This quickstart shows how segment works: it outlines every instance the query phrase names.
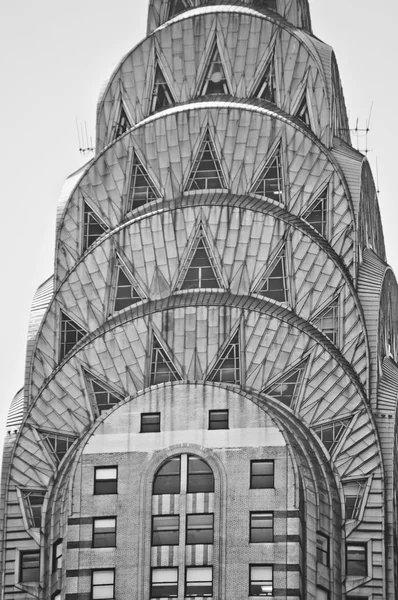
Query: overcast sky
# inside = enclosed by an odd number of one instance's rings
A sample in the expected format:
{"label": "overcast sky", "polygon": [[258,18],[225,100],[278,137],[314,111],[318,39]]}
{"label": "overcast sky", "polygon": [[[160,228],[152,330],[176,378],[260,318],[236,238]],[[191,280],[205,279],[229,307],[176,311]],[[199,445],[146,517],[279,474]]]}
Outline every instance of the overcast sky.
{"label": "overcast sky", "polygon": [[[26,338],[30,306],[35,290],[53,272],[56,206],[64,179],[86,161],[80,156],[75,121],[86,123],[93,140],[96,104],[101,87],[123,55],[144,37],[148,0],[72,0],[66,3],[49,0],[4,0],[0,5],[0,71],[2,78],[0,105],[0,160],[2,223],[0,250],[2,261],[0,308],[3,316],[0,357],[1,394],[0,399],[0,453],[7,410],[13,396],[23,385]],[[397,100],[396,41],[397,3],[392,0],[310,0],[314,34],[335,48],[352,128],[359,118],[360,127],[365,128],[373,104],[368,140],[369,158],[376,179],[376,158],[378,165],[379,199],[383,221],[389,262],[398,273],[398,204],[395,198],[397,123],[392,117]],[[361,136],[358,149],[365,150],[366,138]]]}

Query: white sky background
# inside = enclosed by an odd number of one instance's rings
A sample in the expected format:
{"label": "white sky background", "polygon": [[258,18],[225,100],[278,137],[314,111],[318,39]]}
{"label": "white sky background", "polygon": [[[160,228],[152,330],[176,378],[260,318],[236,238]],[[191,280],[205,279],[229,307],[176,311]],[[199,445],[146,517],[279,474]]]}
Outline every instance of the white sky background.
{"label": "white sky background", "polygon": [[[87,123],[87,128],[94,141],[96,104],[101,88],[122,56],[137,44],[145,35],[148,0],[70,0],[66,3],[52,0],[3,0],[0,5],[0,71],[2,80],[0,100],[0,158],[2,233],[0,237],[0,255],[2,259],[0,310],[2,321],[0,353],[0,456],[7,411],[14,393],[23,386],[26,339],[30,306],[35,290],[53,271],[56,205],[65,178],[85,162],[79,153],[75,119]],[[373,101],[373,109],[368,138],[369,158],[376,180],[376,158],[378,163],[379,198],[389,261],[398,275],[398,204],[395,199],[397,161],[398,125],[394,117],[398,95],[396,29],[398,6],[395,0],[310,0],[314,34],[335,49],[352,128],[359,117],[359,127],[365,127]],[[365,150],[366,141],[363,136],[359,141],[359,150]]]}

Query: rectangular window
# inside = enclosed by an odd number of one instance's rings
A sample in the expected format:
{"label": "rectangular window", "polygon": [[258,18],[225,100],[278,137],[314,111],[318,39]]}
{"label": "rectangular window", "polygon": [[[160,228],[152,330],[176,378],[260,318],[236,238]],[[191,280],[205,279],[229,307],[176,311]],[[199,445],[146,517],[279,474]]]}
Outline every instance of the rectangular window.
{"label": "rectangular window", "polygon": [[152,546],[171,545],[178,545],[179,541],[179,516],[173,515],[166,515],[164,516],[154,516],[152,519]]}
{"label": "rectangular window", "polygon": [[212,470],[205,461],[195,456],[188,456],[188,470],[187,493],[212,492],[214,491],[214,478]]}
{"label": "rectangular window", "polygon": [[151,579],[151,589],[150,596],[151,598],[174,597],[178,597],[178,568],[152,568]]}
{"label": "rectangular window", "polygon": [[53,549],[53,573],[57,570],[62,568],[62,540],[59,540],[54,544]]}
{"label": "rectangular window", "polygon": [[117,467],[95,467],[94,488],[94,495],[113,494],[117,494]]}
{"label": "rectangular window", "polygon": [[229,425],[229,417],[228,410],[209,410],[209,430],[228,429]]}
{"label": "rectangular window", "polygon": [[152,432],[160,432],[160,413],[141,413],[141,433]]}
{"label": "rectangular window", "polygon": [[213,595],[213,582],[212,567],[186,567],[186,573],[185,596],[188,597],[204,597]]}
{"label": "rectangular window", "polygon": [[266,565],[250,565],[250,581],[249,596],[273,596],[273,567]]}
{"label": "rectangular window", "polygon": [[116,547],[116,518],[114,517],[105,518],[94,518],[93,523],[93,548],[108,547]]}
{"label": "rectangular window", "polygon": [[19,580],[23,583],[38,582],[40,578],[40,552],[21,552],[20,557],[20,573]]}
{"label": "rectangular window", "polygon": [[317,562],[325,566],[329,566],[329,538],[318,531],[317,536]]}
{"label": "rectangular window", "polygon": [[351,576],[367,576],[367,550],[365,544],[359,544],[347,543],[346,546],[347,574]]}
{"label": "rectangular window", "polygon": [[251,462],[251,472],[250,487],[253,489],[257,489],[274,488],[274,461],[266,460],[255,460]]}
{"label": "rectangular window", "polygon": [[92,600],[113,599],[115,598],[115,570],[114,569],[92,570]]}
{"label": "rectangular window", "polygon": [[273,531],[274,527],[273,518],[273,512],[250,512],[250,542],[252,543],[273,542]]}
{"label": "rectangular window", "polygon": [[187,514],[186,545],[201,544],[213,544],[213,527],[214,517],[213,513],[209,513],[205,514]]}

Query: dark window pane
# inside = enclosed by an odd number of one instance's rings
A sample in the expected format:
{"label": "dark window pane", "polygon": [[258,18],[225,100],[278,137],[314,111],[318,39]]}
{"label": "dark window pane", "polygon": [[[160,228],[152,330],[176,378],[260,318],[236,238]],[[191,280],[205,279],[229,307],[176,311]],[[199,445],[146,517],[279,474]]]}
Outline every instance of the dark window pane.
{"label": "dark window pane", "polygon": [[110,518],[104,518],[94,519],[93,528],[93,547],[116,547],[116,518],[112,517]]}
{"label": "dark window pane", "polygon": [[152,546],[165,545],[178,545],[179,541],[179,517],[175,515],[169,515],[165,516],[157,516],[152,518]]}
{"label": "dark window pane", "polygon": [[105,467],[103,468],[95,468],[94,495],[111,494],[117,494],[117,468],[113,467]]}
{"label": "dark window pane", "polygon": [[210,410],[209,413],[209,429],[212,430],[224,429],[228,429],[228,410]]}
{"label": "dark window pane", "polygon": [[153,568],[152,571],[151,590],[150,594],[151,598],[172,597],[176,597],[178,594],[178,568]]}
{"label": "dark window pane", "polygon": [[274,488],[274,465],[273,461],[251,461],[251,483],[250,488],[257,489]]}
{"label": "dark window pane", "polygon": [[147,413],[145,414],[141,414],[141,432],[160,432],[160,413]]}
{"label": "dark window pane", "polygon": [[207,514],[193,514],[187,515],[187,521],[186,544],[213,544],[213,523],[214,517],[212,513]]}
{"label": "dark window pane", "polygon": [[178,494],[180,491],[180,458],[176,457],[168,460],[162,465],[155,476],[153,487],[153,494]]}
{"label": "dark window pane", "polygon": [[191,597],[196,596],[202,597],[207,596],[212,596],[213,591],[212,576],[212,567],[187,567],[186,572],[186,581],[185,596]]}
{"label": "dark window pane", "polygon": [[190,455],[188,458],[188,480],[187,489],[188,493],[209,492],[214,492],[214,477],[211,469],[204,460]]}
{"label": "dark window pane", "polygon": [[273,513],[259,513],[250,513],[250,542],[255,543],[273,542]]}
{"label": "dark window pane", "polygon": [[20,581],[24,583],[34,582],[38,582],[40,578],[40,552],[23,552],[21,556]]}
{"label": "dark window pane", "polygon": [[272,566],[260,565],[251,565],[250,568],[250,583],[249,596],[273,596],[273,570]]}
{"label": "dark window pane", "polygon": [[347,544],[346,548],[347,566],[347,575],[358,576],[367,576],[367,564],[366,545],[354,544]]}

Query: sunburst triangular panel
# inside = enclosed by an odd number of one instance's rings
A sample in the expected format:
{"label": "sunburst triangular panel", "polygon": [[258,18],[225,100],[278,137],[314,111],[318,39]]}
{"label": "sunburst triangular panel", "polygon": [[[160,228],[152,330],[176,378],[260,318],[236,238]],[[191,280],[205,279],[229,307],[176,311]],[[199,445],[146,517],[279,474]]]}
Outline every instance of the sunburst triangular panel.
{"label": "sunburst triangular panel", "polygon": [[304,216],[305,220],[309,223],[324,237],[326,233],[327,217],[327,200],[328,192],[326,187],[319,196],[317,200],[310,209]]}
{"label": "sunburst triangular panel", "polygon": [[239,385],[241,380],[240,373],[240,353],[239,332],[238,330],[226,347],[225,347],[215,365],[209,374],[207,378],[210,381],[215,381]]}
{"label": "sunburst triangular panel", "polygon": [[181,380],[181,377],[176,368],[173,362],[166,351],[164,350],[156,336],[153,336],[152,349],[151,363],[150,384],[153,385],[172,381]]}
{"label": "sunburst triangular panel", "polygon": [[95,402],[99,415],[103,412],[108,410],[121,401],[121,397],[108,389],[103,383],[94,378],[90,378],[90,381]]}
{"label": "sunburst triangular panel", "polygon": [[338,341],[339,331],[339,303],[337,298],[332,303],[323,310],[314,320],[314,324],[336,345]]}
{"label": "sunburst triangular panel", "polygon": [[197,238],[192,246],[188,256],[179,287],[180,289],[201,288],[218,288],[222,287],[217,272],[213,258],[206,239],[204,235],[200,234]]}
{"label": "sunburst triangular panel", "polygon": [[256,193],[274,200],[281,201],[282,199],[283,182],[282,175],[282,165],[281,161],[280,148],[278,148],[272,157],[267,162],[264,168],[254,183],[250,190],[251,192]]}
{"label": "sunburst triangular panel", "polygon": [[120,110],[118,120],[116,124],[114,135],[114,139],[118,138],[119,137],[125,133],[131,126],[130,122],[123,104],[122,104],[120,108]]}
{"label": "sunburst triangular panel", "polygon": [[206,72],[201,92],[201,95],[230,94],[230,92],[225,73],[225,71],[217,43],[215,43]]}
{"label": "sunburst triangular panel", "polygon": [[61,310],[61,320],[60,343],[60,359],[64,358],[73,347],[77,344],[80,339],[82,339],[87,332],[81,327],[72,319]]}
{"label": "sunburst triangular panel", "polygon": [[60,463],[70,448],[74,443],[77,438],[60,434],[56,434],[48,433],[49,434],[42,433],[41,435],[43,440],[54,459],[55,459],[56,463]]}
{"label": "sunburst triangular panel", "polygon": [[114,305],[114,311],[119,311],[141,300],[141,298],[134,286],[127,275],[125,270],[121,264],[118,264],[116,268],[117,269],[116,284],[116,291]]}
{"label": "sunburst triangular panel", "polygon": [[274,103],[276,102],[276,85],[275,66],[275,62],[274,55],[272,55],[268,62],[263,74],[252,95],[254,98],[258,98]]}
{"label": "sunburst triangular panel", "polygon": [[41,525],[41,521],[42,509],[45,497],[45,491],[35,490],[23,490],[23,498],[25,506],[25,510],[28,521],[30,527],[35,528],[39,528]]}
{"label": "sunburst triangular panel", "polygon": [[271,396],[290,407],[294,405],[300,393],[307,362],[307,359],[294,368],[286,372],[269,386],[265,387],[262,391],[263,393]]}
{"label": "sunburst triangular panel", "polygon": [[258,293],[280,302],[288,302],[288,288],[286,268],[285,247],[283,247],[276,260],[274,261],[271,269],[263,280],[257,292]]}
{"label": "sunburst triangular panel", "polygon": [[87,250],[107,229],[98,216],[90,206],[85,202],[83,204],[84,215],[83,226],[83,250]]}
{"label": "sunburst triangular panel", "polygon": [[129,194],[128,211],[132,210],[144,204],[160,197],[159,193],[152,181],[147,171],[139,159],[135,152],[134,152],[133,156],[130,183]]}
{"label": "sunburst triangular panel", "polygon": [[220,162],[216,152],[214,146],[209,130],[207,130],[194,162],[186,187],[187,191],[206,189],[225,189],[226,187]]}
{"label": "sunburst triangular panel", "polygon": [[308,107],[307,103],[306,94],[304,94],[302,98],[299,106],[295,114],[295,116],[296,116],[310,128],[311,124]]}
{"label": "sunburst triangular panel", "polygon": [[334,421],[333,422],[322,424],[314,428],[315,433],[316,433],[330,454],[332,454],[343,435],[348,426],[350,419]]}
{"label": "sunburst triangular panel", "polygon": [[168,18],[170,18],[179,14],[190,8],[189,0],[172,0],[170,4],[170,6],[168,14]]}
{"label": "sunburst triangular panel", "polygon": [[158,62],[156,65],[154,81],[153,87],[151,109],[151,113],[166,108],[174,103],[175,101],[170,89],[169,85],[167,83],[163,73]]}

